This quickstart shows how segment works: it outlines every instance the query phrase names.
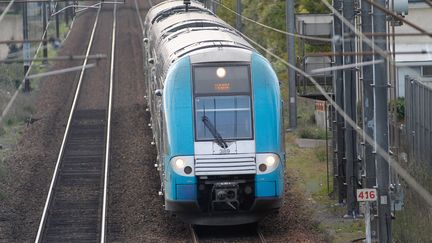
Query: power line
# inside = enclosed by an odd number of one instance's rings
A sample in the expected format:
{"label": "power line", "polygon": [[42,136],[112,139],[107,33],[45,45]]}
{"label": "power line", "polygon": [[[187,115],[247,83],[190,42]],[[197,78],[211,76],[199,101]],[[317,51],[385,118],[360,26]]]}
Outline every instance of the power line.
{"label": "power line", "polygon": [[[23,80],[21,81],[20,85],[11,98],[5,108],[1,114],[0,119],[0,124],[2,123],[3,119],[9,112],[19,93],[22,88],[25,81],[29,75],[34,62],[31,62],[29,67],[27,71],[24,76]],[[49,27],[53,19],[50,19],[47,24],[45,29],[42,35],[42,39],[44,39],[44,38],[47,33]],[[34,57],[33,55],[33,59],[37,58],[37,56],[43,45],[43,42],[44,41],[40,42],[38,48],[37,47]],[[13,2],[14,0],[10,1]]]}
{"label": "power line", "polygon": [[[258,43],[253,40],[242,33],[238,33],[246,39],[255,45],[287,66],[295,70],[303,76],[307,78],[316,86],[319,91],[331,104],[335,109],[353,128],[356,133],[368,143],[374,147],[375,141],[370,136],[364,133],[363,129],[358,126],[344,111],[341,107],[337,105],[335,101],[328,95],[323,87],[310,75],[295,66],[290,64],[282,58],[278,56]],[[384,149],[377,145],[376,148],[376,153],[383,157],[390,167],[396,171],[407,183],[411,187],[432,207],[432,195],[415,180],[405,169],[400,166],[398,162],[391,157]]]}
{"label": "power line", "polygon": [[242,18],[248,21],[256,24],[260,26],[276,32],[290,36],[298,37],[299,38],[312,40],[326,42],[333,42],[333,39],[329,38],[325,38],[315,37],[308,36],[294,33],[292,33],[275,28],[261,23],[249,18],[242,15],[233,10],[228,7],[224,5],[220,2],[215,0],[210,0],[213,2],[218,4],[229,11]]}
{"label": "power line", "polygon": [[363,33],[350,23],[350,21],[348,20],[341,14],[332,6],[325,0],[319,0],[328,8],[332,11],[334,15],[338,17],[343,23],[353,31],[356,36],[360,36],[362,37],[364,42],[368,44],[371,48],[377,50],[378,54],[385,58],[392,64],[394,64],[394,60],[392,59],[392,55],[385,51],[379,47]]}
{"label": "power line", "polygon": [[432,7],[432,2],[428,0],[424,0],[425,3],[431,7]]}
{"label": "power line", "polygon": [[[385,150],[378,145],[374,145],[374,141],[368,134],[361,134],[362,129],[358,128],[356,130],[363,139],[368,143],[375,147],[376,151],[389,165],[393,169],[406,181],[408,185],[412,188],[432,207],[432,194],[425,189],[404,169],[399,165],[397,161],[392,158]],[[319,0],[322,2],[348,27],[358,36],[362,37],[364,42],[368,44],[371,48],[376,50],[379,54],[387,60],[393,65],[395,65],[395,62],[391,55],[376,45],[360,31],[360,32],[343,16],[332,6],[324,0]],[[340,107],[334,106],[337,111],[349,122],[352,127],[356,123],[350,119],[346,115]],[[316,85],[320,92],[324,92],[324,90],[313,78],[309,76],[308,78]],[[308,74],[297,68],[300,73]],[[324,96],[330,98],[328,95],[323,93]],[[334,101],[329,100],[333,106]]]}
{"label": "power line", "polygon": [[10,9],[13,4],[15,1],[16,0],[11,0],[7,6],[4,10],[3,12],[0,16],[0,24],[1,22],[2,21],[4,17]]}
{"label": "power line", "polygon": [[371,61],[359,63],[348,64],[337,66],[330,67],[326,68],[320,68],[311,70],[310,74],[315,74],[328,72],[337,70],[341,70],[345,69],[354,68],[362,66],[372,65],[376,64],[383,63],[383,60],[378,60],[380,61]]}
{"label": "power line", "polygon": [[363,0],[361,1],[365,1],[385,13],[392,16],[394,18],[405,23],[425,35],[432,37],[432,33],[427,32],[427,31],[415,24],[398,15],[393,13],[383,6],[373,1],[369,0]]}

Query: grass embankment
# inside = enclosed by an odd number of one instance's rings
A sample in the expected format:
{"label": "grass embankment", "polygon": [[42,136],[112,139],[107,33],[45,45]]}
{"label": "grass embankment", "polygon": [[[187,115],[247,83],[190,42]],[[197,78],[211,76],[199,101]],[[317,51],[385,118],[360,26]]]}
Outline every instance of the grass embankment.
{"label": "grass embankment", "polygon": [[[296,139],[300,138],[321,139],[325,139],[325,129],[320,128],[315,124],[314,113],[314,101],[300,98],[298,100],[298,129],[293,133],[288,133],[286,137],[287,169],[295,176],[294,180],[299,183],[293,183],[296,191],[303,192],[314,210],[316,219],[320,222],[319,228],[328,234],[333,242],[347,242],[364,237],[364,219],[359,219],[355,220],[342,218],[346,213],[346,207],[338,205],[337,201],[330,198],[333,180],[332,171],[331,148],[328,150],[329,154],[329,176],[328,180],[329,189],[327,186],[327,157],[325,144],[314,148],[301,148],[296,144]],[[331,137],[328,144],[331,144]],[[328,133],[329,138],[332,134]]]}
{"label": "grass embankment", "polygon": [[[292,185],[297,188],[297,190],[305,193],[311,205],[315,210],[315,217],[320,223],[320,228],[329,234],[333,242],[347,242],[364,237],[364,221],[361,219],[355,220],[342,218],[346,211],[345,207],[337,204],[337,201],[330,198],[329,194],[332,190],[333,179],[330,173],[329,182],[329,188],[327,188],[327,170],[325,146],[321,146],[316,148],[300,148],[295,141],[297,136],[291,133],[287,135],[287,164],[286,169],[291,171],[296,178],[298,182]],[[329,169],[331,173],[331,164],[329,164]]]}

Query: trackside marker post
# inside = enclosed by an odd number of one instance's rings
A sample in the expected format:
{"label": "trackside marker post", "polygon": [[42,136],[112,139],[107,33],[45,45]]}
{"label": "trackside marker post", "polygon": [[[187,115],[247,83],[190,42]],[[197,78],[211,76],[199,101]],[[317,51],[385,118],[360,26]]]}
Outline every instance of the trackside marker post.
{"label": "trackside marker post", "polygon": [[357,201],[362,202],[367,202],[376,201],[377,197],[377,191],[376,189],[372,189],[366,188],[368,189],[357,189]]}
{"label": "trackside marker post", "polygon": [[370,225],[371,220],[370,209],[370,203],[376,201],[377,199],[377,190],[372,188],[367,188],[365,189],[357,189],[357,201],[360,202],[365,203],[365,214],[366,234],[366,241],[367,243],[371,243],[372,242],[371,227],[371,223]]}

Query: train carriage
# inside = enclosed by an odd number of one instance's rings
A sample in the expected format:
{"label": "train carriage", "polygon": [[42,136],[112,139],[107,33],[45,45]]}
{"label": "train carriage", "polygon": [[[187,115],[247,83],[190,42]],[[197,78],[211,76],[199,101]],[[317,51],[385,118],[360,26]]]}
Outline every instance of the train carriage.
{"label": "train carriage", "polygon": [[231,27],[197,2],[193,1],[187,10],[182,0],[162,2],[149,10],[145,20],[145,31],[144,35],[147,96],[148,106],[151,113],[151,125],[158,153],[157,164],[161,180],[161,193],[164,197],[166,210],[189,223],[207,225],[230,225],[256,222],[268,213],[279,209],[282,204],[285,155],[283,137],[282,104],[278,80],[268,61],[262,56]]}

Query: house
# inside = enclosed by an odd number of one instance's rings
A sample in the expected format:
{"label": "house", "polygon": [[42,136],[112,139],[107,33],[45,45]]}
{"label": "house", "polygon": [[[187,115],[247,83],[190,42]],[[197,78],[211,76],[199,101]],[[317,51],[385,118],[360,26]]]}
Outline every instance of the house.
{"label": "house", "polygon": [[[395,59],[397,67],[396,70],[396,97],[405,97],[405,76],[409,76],[415,78],[432,86],[432,37],[424,35],[406,36],[395,36],[395,46],[396,54]],[[420,27],[430,33],[432,32],[432,27],[431,23],[432,19],[432,7],[427,4],[422,0],[409,0],[408,9],[408,13],[404,18]],[[420,32],[404,23],[403,25],[395,27],[395,34],[419,33]]]}

